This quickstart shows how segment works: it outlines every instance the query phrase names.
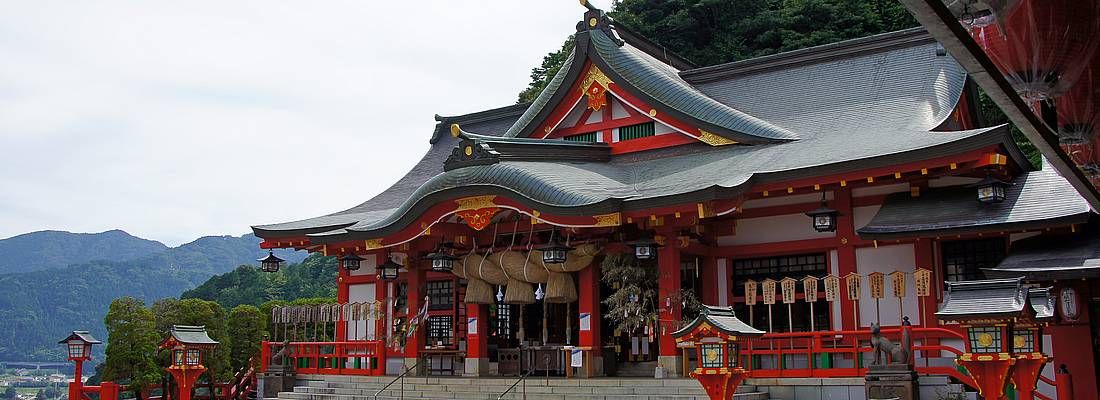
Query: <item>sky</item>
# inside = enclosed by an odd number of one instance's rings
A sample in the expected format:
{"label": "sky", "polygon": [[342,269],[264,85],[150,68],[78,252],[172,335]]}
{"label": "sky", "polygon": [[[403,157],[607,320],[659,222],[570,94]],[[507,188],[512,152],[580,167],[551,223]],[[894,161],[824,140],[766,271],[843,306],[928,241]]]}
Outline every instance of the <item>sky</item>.
{"label": "sky", "polygon": [[173,246],[207,235],[241,235],[252,225],[295,220],[339,211],[363,202],[400,178],[427,150],[436,115],[458,115],[512,104],[545,54],[560,47],[585,10],[575,1],[374,1],[148,1],[0,0],[0,238],[46,229],[89,233],[117,229]]}

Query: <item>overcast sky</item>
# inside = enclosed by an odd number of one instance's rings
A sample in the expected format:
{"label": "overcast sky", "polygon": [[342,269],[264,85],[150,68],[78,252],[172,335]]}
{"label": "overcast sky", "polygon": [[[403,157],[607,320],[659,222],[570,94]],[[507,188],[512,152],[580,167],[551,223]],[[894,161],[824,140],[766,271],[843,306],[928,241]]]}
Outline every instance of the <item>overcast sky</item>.
{"label": "overcast sky", "polygon": [[0,238],[43,229],[89,232],[117,229],[174,246],[204,235],[244,234],[252,224],[288,221],[338,211],[362,202],[395,181],[426,152],[435,114],[456,115],[512,104],[544,54],[559,47],[585,11],[574,1],[206,1],[0,1]]}

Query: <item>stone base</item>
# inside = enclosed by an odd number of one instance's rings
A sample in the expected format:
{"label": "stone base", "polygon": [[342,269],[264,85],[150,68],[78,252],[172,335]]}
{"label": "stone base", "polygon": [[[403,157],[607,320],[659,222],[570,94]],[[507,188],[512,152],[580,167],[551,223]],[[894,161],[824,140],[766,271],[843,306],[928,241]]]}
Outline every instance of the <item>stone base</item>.
{"label": "stone base", "polygon": [[889,364],[887,365],[871,365],[865,377],[865,387],[868,400],[890,399],[905,400],[919,400],[918,389],[918,375],[906,364]]}
{"label": "stone base", "polygon": [[490,363],[488,358],[466,358],[463,376],[490,376]]}
{"label": "stone base", "polygon": [[682,369],[682,356],[658,356],[658,363],[666,372],[668,377],[683,377],[684,375]]}
{"label": "stone base", "polygon": [[404,366],[403,371],[406,369],[412,369],[415,365],[416,370],[408,373],[407,376],[423,376],[427,374],[423,373],[427,370],[427,365],[421,365],[417,366],[418,358],[404,358]]}
{"label": "stone base", "polygon": [[604,370],[603,372],[604,362],[602,356],[592,356],[591,361],[593,364],[591,369],[593,373],[589,377],[585,368],[578,368],[578,376],[582,378],[591,378],[595,377],[604,376]]}
{"label": "stone base", "polygon": [[291,370],[289,373],[282,371],[275,372],[271,371],[257,374],[257,393],[261,399],[272,399],[277,398],[279,393],[292,391],[296,383],[296,376]]}

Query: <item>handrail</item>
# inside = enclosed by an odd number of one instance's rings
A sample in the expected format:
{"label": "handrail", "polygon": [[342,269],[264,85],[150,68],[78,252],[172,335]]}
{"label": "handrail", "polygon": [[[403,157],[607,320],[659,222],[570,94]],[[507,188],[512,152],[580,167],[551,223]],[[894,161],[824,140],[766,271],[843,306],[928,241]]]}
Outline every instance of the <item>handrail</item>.
{"label": "handrail", "polygon": [[524,384],[522,394],[526,400],[525,382],[526,378],[530,376],[534,370],[534,368],[531,368],[521,375],[513,384],[497,397],[497,400],[501,400],[509,393],[518,385],[522,382]]}
{"label": "handrail", "polygon": [[373,399],[377,400],[381,393],[398,381],[401,380],[401,386],[399,398],[403,398],[404,387],[404,383],[403,379],[408,373],[417,369],[421,362],[419,359],[411,368],[406,367],[404,372],[403,372],[388,383],[380,389],[373,395]]}

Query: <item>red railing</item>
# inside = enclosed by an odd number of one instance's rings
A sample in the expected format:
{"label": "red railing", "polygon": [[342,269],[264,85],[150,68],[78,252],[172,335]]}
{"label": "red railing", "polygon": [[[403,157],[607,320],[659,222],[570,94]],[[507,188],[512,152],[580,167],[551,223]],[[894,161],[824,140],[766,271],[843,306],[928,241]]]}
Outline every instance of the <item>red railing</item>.
{"label": "red railing", "polygon": [[[826,378],[831,377],[862,377],[868,372],[864,363],[871,358],[864,356],[874,351],[870,345],[871,335],[870,329],[850,331],[826,331],[816,332],[770,333],[758,338],[745,340],[740,347],[741,363],[750,373],[753,378],[808,377]],[[952,360],[958,355],[963,354],[961,350],[940,344],[943,339],[963,340],[964,336],[951,329],[910,327],[913,344],[913,359],[917,373],[950,376],[971,387],[975,386],[972,378],[954,368]],[[896,343],[900,341],[901,328],[883,328],[882,334]],[[948,357],[939,357],[942,353]]]}
{"label": "red railing", "polygon": [[[290,348],[285,354],[283,363],[294,368],[296,372],[307,374],[360,375],[384,375],[385,369],[385,348],[382,341],[346,341],[342,342],[291,342],[286,345]],[[261,348],[261,371],[268,371],[272,356],[283,347],[282,343],[264,341]]]}

